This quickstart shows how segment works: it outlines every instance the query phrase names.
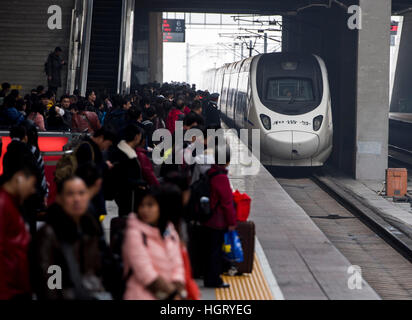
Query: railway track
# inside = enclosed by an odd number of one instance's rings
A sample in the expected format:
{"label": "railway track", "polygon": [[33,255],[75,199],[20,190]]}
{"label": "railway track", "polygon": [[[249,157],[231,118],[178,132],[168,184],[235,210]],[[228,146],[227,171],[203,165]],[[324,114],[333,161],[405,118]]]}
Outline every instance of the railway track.
{"label": "railway track", "polygon": [[400,167],[404,167],[410,170],[412,170],[412,151],[406,150],[393,145],[389,145],[388,148],[388,152],[389,164],[392,166]]}
{"label": "railway track", "polygon": [[412,254],[401,252],[388,238],[370,225],[354,210],[346,206],[341,200],[334,197],[325,190],[321,186],[311,174],[311,172],[298,172],[294,169],[292,174],[282,174],[269,167],[271,173],[288,193],[306,212],[336,247],[353,264],[361,267],[363,277],[383,299],[412,299]]}

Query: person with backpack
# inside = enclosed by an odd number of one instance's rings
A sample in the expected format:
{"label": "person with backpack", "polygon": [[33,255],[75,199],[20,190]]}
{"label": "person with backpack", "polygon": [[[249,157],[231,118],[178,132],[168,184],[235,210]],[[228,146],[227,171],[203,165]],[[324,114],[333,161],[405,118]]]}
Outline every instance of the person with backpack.
{"label": "person with backpack", "polygon": [[[45,220],[46,224],[39,229],[37,237],[37,278],[38,282],[36,288],[37,298],[41,300],[106,300],[111,299],[111,295],[107,292],[103,285],[103,280],[101,276],[102,266],[101,254],[99,250],[100,233],[98,223],[88,212],[90,195],[85,182],[77,176],[71,176],[58,183],[56,203],[49,207]],[[62,288],[57,290],[50,286],[50,266],[60,266],[60,271]]]}
{"label": "person with backpack", "polygon": [[227,168],[230,162],[230,147],[226,144],[222,146],[216,146],[215,151],[215,163],[207,173],[210,185],[210,206],[211,214],[210,218],[203,222],[204,249],[205,257],[204,282],[205,287],[224,288],[228,288],[230,285],[223,282],[220,275],[223,271],[223,253],[222,248],[224,241],[224,234],[229,230],[235,230],[236,224],[236,212],[234,206],[232,189],[227,175],[228,173]]}
{"label": "person with backpack", "polygon": [[137,213],[132,213],[128,216],[123,248],[124,273],[128,275],[124,299],[129,300],[178,300],[186,298],[187,294],[185,287],[185,271],[180,246],[180,238],[171,221],[168,205],[161,197],[167,186],[156,188],[146,192],[137,206]]}

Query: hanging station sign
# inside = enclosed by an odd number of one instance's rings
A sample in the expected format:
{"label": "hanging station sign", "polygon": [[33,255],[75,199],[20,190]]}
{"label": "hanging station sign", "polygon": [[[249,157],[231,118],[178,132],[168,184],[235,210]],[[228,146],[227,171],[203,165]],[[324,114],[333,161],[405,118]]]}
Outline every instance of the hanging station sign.
{"label": "hanging station sign", "polygon": [[163,19],[162,27],[163,31],[163,42],[185,42],[185,20],[183,19]]}

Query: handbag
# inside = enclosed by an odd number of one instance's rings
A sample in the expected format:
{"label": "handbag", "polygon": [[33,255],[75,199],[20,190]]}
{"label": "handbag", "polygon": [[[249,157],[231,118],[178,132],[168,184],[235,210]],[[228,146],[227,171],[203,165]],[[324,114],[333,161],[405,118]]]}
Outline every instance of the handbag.
{"label": "handbag", "polygon": [[250,213],[251,203],[251,198],[245,193],[241,193],[237,190],[233,193],[233,197],[235,204],[237,220],[242,222],[247,221],[248,218]]}

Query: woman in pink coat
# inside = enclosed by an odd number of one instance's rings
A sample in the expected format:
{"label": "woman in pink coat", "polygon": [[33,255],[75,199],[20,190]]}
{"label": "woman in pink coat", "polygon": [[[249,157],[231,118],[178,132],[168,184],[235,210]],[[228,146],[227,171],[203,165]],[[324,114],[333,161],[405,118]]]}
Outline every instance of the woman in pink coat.
{"label": "woman in pink coat", "polygon": [[128,218],[123,247],[123,258],[125,274],[128,278],[124,298],[126,300],[172,300],[185,298],[186,294],[184,287],[185,278],[184,267],[180,247],[180,240],[178,234],[170,221],[169,215],[161,210],[161,198],[162,190],[157,188],[143,196],[138,208],[137,214],[131,213]]}

